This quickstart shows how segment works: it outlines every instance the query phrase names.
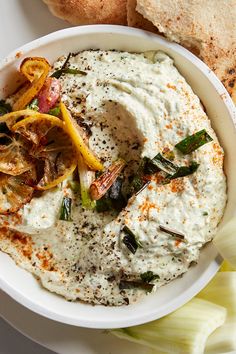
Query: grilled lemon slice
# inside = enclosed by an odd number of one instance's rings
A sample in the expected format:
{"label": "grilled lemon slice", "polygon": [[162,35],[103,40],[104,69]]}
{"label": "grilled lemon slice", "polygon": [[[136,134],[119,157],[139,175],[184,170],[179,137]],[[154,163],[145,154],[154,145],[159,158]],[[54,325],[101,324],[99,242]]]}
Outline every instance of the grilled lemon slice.
{"label": "grilled lemon slice", "polygon": [[70,114],[65,105],[61,101],[60,106],[62,115],[62,119],[64,120],[66,128],[78,152],[78,153],[82,155],[85,163],[93,170],[103,170],[103,166],[101,163],[89,148],[86,144],[83,139],[78,125],[71,115]]}
{"label": "grilled lemon slice", "polygon": [[7,214],[17,212],[22,206],[30,201],[32,197],[34,189],[32,186],[35,183],[36,177],[35,169],[34,168],[30,171],[26,172],[18,176],[13,176],[2,173],[0,173],[0,214]]}
{"label": "grilled lemon slice", "polygon": [[19,121],[24,119],[27,117],[33,116],[37,114],[38,114],[38,112],[30,109],[24,109],[26,110],[21,110],[13,112],[8,113],[0,117],[0,124],[3,123],[5,123],[9,130],[10,129],[11,129],[13,125],[14,125]]}
{"label": "grilled lemon slice", "polygon": [[63,122],[58,118],[48,115],[38,113],[31,117],[26,118],[17,123],[12,127],[12,131],[21,135],[25,138],[33,143],[33,146],[30,152],[31,155],[39,161],[43,162],[43,167],[39,174],[41,174],[40,179],[36,187],[36,189],[44,190],[49,189],[57,185],[67,178],[75,170],[77,163],[77,156],[75,148],[66,130]]}
{"label": "grilled lemon slice", "polygon": [[19,136],[13,137],[9,135],[4,133],[0,133],[0,172],[8,174],[14,176],[19,175],[31,169],[34,165],[33,160],[29,155],[27,150],[29,149],[29,144],[20,137]]}

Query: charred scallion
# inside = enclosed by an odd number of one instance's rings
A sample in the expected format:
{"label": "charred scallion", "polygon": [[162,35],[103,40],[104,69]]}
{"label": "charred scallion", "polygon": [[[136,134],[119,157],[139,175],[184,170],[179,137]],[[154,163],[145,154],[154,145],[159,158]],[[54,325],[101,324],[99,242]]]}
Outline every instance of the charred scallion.
{"label": "charred scallion", "polygon": [[68,184],[72,191],[76,193],[80,191],[80,183],[78,181],[72,180],[68,182]]}
{"label": "charred scallion", "polygon": [[122,191],[123,178],[122,177],[118,177],[114,182],[110,188],[103,197],[96,201],[96,210],[99,212],[111,211],[115,211],[119,212],[126,206],[127,202],[125,197],[123,196]]}
{"label": "charred scallion", "polygon": [[154,286],[154,284],[149,284],[149,283],[138,280],[137,281],[133,280],[134,281],[128,280],[121,280],[119,284],[119,286],[120,290],[131,289],[140,289],[149,292],[151,292]]}
{"label": "charred scallion", "polygon": [[122,240],[131,253],[135,254],[138,248],[138,247],[142,248],[142,246],[141,242],[137,240],[137,238],[133,232],[126,226],[125,225],[122,231],[123,231],[125,235]]}
{"label": "charred scallion", "polygon": [[176,172],[173,175],[169,175],[165,178],[172,180],[180,177],[184,177],[192,174],[197,170],[200,165],[197,162],[193,161],[192,161],[189,166],[181,166],[177,168]]}
{"label": "charred scallion", "polygon": [[185,235],[175,230],[168,228],[165,226],[159,225],[160,230],[174,237],[175,238],[179,239],[184,241],[185,239]]}
{"label": "charred scallion", "polygon": [[143,282],[149,283],[157,279],[160,279],[160,276],[156,274],[155,275],[152,271],[148,271],[146,272],[141,274],[140,277]]}
{"label": "charred scallion", "polygon": [[125,167],[126,163],[123,159],[119,159],[116,161],[103,173],[94,181],[93,182],[90,187],[90,194],[92,199],[97,200],[98,200],[104,196],[108,190],[116,180],[123,169]]}
{"label": "charred scallion", "polygon": [[205,129],[202,130],[194,134],[187,137],[175,145],[175,147],[185,155],[190,153],[194,151],[205,144],[212,141],[213,140],[209,134],[207,133]]}
{"label": "charred scallion", "polygon": [[165,172],[169,174],[172,174],[176,172],[178,168],[174,163],[164,157],[159,153],[152,159],[146,158],[144,170],[145,174],[153,174],[161,170],[161,171]]}
{"label": "charred scallion", "polygon": [[132,176],[132,179],[130,183],[129,191],[129,195],[132,196],[134,194],[138,194],[143,188],[145,184],[144,179],[143,181],[143,176],[140,174],[136,174]]}
{"label": "charred scallion", "polygon": [[167,148],[163,149],[162,153],[163,157],[171,161],[172,161],[176,158],[175,157],[174,151]]}
{"label": "charred scallion", "polygon": [[132,195],[134,194],[136,195],[140,193],[150,182],[144,178],[144,169],[146,161],[146,158],[143,158],[139,167],[136,173],[132,177],[130,185],[130,193],[128,194]]}
{"label": "charred scallion", "polygon": [[151,182],[150,180],[146,180],[148,181],[144,182],[140,189],[135,193],[136,196],[144,190]]}
{"label": "charred scallion", "polygon": [[100,199],[96,201],[96,211],[99,213],[105,212],[113,210],[113,206],[112,201],[109,197],[109,196],[106,195],[104,196]]}
{"label": "charred scallion", "polygon": [[71,214],[72,203],[72,199],[68,197],[63,197],[60,213],[59,220],[68,221],[72,221]]}

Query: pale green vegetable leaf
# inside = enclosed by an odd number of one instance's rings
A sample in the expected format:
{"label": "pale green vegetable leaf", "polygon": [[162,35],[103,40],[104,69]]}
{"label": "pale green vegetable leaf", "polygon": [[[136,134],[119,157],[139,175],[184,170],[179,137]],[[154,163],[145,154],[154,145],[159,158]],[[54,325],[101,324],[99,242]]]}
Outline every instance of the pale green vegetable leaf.
{"label": "pale green vegetable leaf", "polygon": [[236,269],[230,265],[227,261],[223,261],[223,262],[221,266],[219,271],[222,272],[228,272],[235,271]]}
{"label": "pale green vegetable leaf", "polygon": [[225,308],[223,307],[201,299],[194,298],[188,303],[164,318],[143,325],[122,329],[111,330],[111,332],[118,337],[149,346],[150,347],[159,351],[174,354],[199,354],[204,352],[205,344],[207,339],[211,333],[225,322],[227,312]]}
{"label": "pale green vegetable leaf", "polygon": [[217,234],[213,240],[213,242],[221,255],[231,266],[232,268],[236,269],[236,218],[233,218],[233,219],[220,229]]}
{"label": "pale green vegetable leaf", "polygon": [[225,324],[214,331],[209,337],[206,344],[205,352],[206,354],[225,353],[229,352],[236,351],[236,272],[219,272],[212,280],[197,296],[200,298],[208,300],[225,307],[227,310],[227,318]]}

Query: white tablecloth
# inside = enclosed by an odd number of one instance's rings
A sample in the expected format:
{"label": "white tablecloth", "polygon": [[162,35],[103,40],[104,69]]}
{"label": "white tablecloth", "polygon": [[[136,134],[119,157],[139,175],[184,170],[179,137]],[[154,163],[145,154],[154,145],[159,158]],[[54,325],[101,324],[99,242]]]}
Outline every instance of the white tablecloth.
{"label": "white tablecloth", "polygon": [[14,329],[2,319],[0,317],[0,353],[3,354],[52,354],[53,352],[48,350],[37,344],[33,342],[29,339],[24,336]]}

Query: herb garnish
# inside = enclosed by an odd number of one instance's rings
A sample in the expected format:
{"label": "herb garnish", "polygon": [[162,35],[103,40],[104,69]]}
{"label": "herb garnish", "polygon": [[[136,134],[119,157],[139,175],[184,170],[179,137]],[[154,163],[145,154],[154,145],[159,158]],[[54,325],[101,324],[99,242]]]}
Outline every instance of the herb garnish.
{"label": "herb garnish", "polygon": [[125,225],[122,230],[125,234],[122,241],[130,251],[131,252],[134,254],[135,254],[138,248],[138,247],[142,248],[142,244],[137,239],[134,233]]}
{"label": "herb garnish", "polygon": [[119,288],[120,290],[131,289],[140,288],[138,289],[144,290],[148,292],[151,292],[154,286],[154,284],[150,284],[146,282],[143,282],[139,280],[135,281],[121,280],[119,284]]}
{"label": "herb garnish", "polygon": [[55,71],[51,76],[52,77],[54,77],[58,79],[62,74],[64,69],[68,68],[67,67],[68,62],[71,56],[71,53],[69,53],[66,59],[61,68],[61,69]]}
{"label": "herb garnish", "polygon": [[61,111],[59,106],[53,108],[48,111],[48,114],[58,117],[60,115]]}
{"label": "herb garnish", "polygon": [[175,238],[182,239],[180,240],[185,240],[185,235],[176,231],[161,225],[159,225],[160,230],[174,237]]}
{"label": "herb garnish", "polygon": [[59,220],[68,221],[72,221],[71,215],[72,199],[68,197],[63,197],[60,213]]}
{"label": "herb garnish", "polygon": [[205,129],[202,130],[194,134],[187,137],[175,145],[176,148],[184,154],[188,154],[194,151],[203,145],[213,140],[210,136],[206,131]]}
{"label": "herb garnish", "polygon": [[69,68],[67,65],[71,56],[71,54],[70,52],[66,59],[61,68],[61,69],[56,70],[51,76],[52,77],[59,79],[62,74],[74,74],[74,75],[78,74],[83,75],[87,75],[87,73],[78,69]]}
{"label": "herb garnish", "polygon": [[12,111],[12,109],[11,105],[5,102],[5,100],[0,100],[0,116],[1,116],[8,113]]}
{"label": "herb garnish", "polygon": [[33,109],[31,110],[38,111],[39,109],[38,102],[38,98],[34,98],[27,106],[28,109]]}
{"label": "herb garnish", "polygon": [[88,74],[84,71],[78,69],[66,68],[64,69],[60,69],[54,72],[54,73],[50,76],[58,79],[63,74],[69,74],[78,75],[76,74],[84,75],[84,76]]}
{"label": "herb garnish", "polygon": [[141,274],[140,277],[143,282],[150,283],[152,281],[157,280],[155,279],[160,279],[160,276],[156,274],[155,275],[152,271],[148,271],[146,272]]}
{"label": "herb garnish", "polygon": [[85,75],[83,76],[87,75],[87,72],[77,69],[69,68],[65,69],[64,68],[63,73],[71,74],[76,75],[78,75],[76,74]]}

